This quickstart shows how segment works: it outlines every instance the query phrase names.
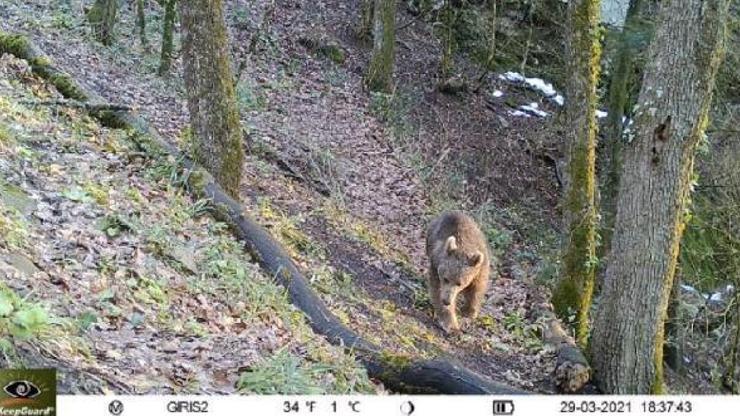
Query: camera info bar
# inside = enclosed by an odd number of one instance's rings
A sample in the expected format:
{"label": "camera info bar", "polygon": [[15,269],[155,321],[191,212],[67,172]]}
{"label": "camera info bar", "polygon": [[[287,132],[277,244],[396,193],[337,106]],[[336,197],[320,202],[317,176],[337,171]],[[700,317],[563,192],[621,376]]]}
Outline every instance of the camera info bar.
{"label": "camera info bar", "polygon": [[459,396],[399,395],[376,396],[336,395],[320,396],[316,395],[218,396],[84,396],[59,395],[58,400],[58,416],[153,416],[202,414],[224,416],[256,415],[261,416],[308,415],[323,416],[356,416],[360,415],[377,416],[468,416],[527,415],[537,416],[558,415],[700,415],[715,416],[740,414],[740,396],[567,396],[545,395],[519,396]]}

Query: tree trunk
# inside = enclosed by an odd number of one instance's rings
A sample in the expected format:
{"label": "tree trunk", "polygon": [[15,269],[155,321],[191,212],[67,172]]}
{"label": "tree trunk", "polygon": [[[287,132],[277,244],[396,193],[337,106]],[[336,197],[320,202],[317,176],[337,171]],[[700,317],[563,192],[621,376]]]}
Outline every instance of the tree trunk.
{"label": "tree trunk", "polygon": [[589,312],[594,283],[596,260],[595,256],[596,238],[595,180],[596,112],[597,99],[596,88],[599,75],[600,50],[599,37],[599,0],[571,0],[568,10],[569,29],[566,55],[569,63],[565,105],[566,129],[566,160],[569,179],[564,193],[563,208],[564,221],[563,264],[560,279],[553,293],[553,302],[557,314],[562,318],[575,312],[577,316],[576,337],[577,343],[583,348],[588,343],[589,325]]}
{"label": "tree trunk", "polygon": [[365,41],[371,38],[374,18],[374,0],[362,0],[361,9],[360,21],[356,32],[359,39]]}
{"label": "tree trunk", "polygon": [[396,4],[394,0],[375,0],[374,4],[373,19],[373,50],[371,59],[365,79],[365,83],[371,91],[377,91],[390,92],[393,88],[393,75],[395,40],[395,16]]}
{"label": "tree trunk", "polygon": [[222,0],[180,0],[181,8],[184,78],[186,89],[196,160],[207,169],[230,195],[238,199],[240,181],[244,156],[239,116],[236,104],[233,78],[229,61],[227,32],[224,19]]}
{"label": "tree trunk", "polygon": [[730,345],[725,356],[725,370],[723,376],[723,385],[727,388],[734,394],[740,393],[740,384],[736,378],[736,370],[740,353],[740,291],[736,281],[734,301],[735,305],[735,316],[734,322],[735,326],[733,335],[728,341]]}
{"label": "tree trunk", "polygon": [[177,0],[166,0],[165,7],[165,12],[163,24],[160,63],[158,70],[158,74],[162,76],[168,73],[170,68],[173,55],[173,35],[176,12],[176,6]]}
{"label": "tree trunk", "polygon": [[452,71],[453,40],[453,29],[455,17],[455,11],[451,2],[451,0],[445,0],[441,15],[442,19],[442,56],[440,62],[440,72],[443,78],[449,77]]}
{"label": "tree trunk", "polygon": [[488,31],[489,35],[488,50],[487,52],[488,56],[486,66],[486,71],[491,71],[495,69],[496,42],[497,20],[497,0],[489,0],[490,4],[489,17],[489,26]]}
{"label": "tree trunk", "polygon": [[489,0],[489,18],[488,37],[489,35],[486,63],[481,74],[478,78],[477,85],[473,91],[477,93],[482,88],[489,73],[495,69],[496,47],[497,16],[497,0]]}
{"label": "tree trunk", "polygon": [[599,309],[595,320],[592,341],[592,357],[597,383],[604,392],[612,394],[643,394],[662,391],[662,377],[664,322],[676,266],[680,240],[683,231],[695,151],[706,126],[716,72],[721,60],[726,27],[728,0],[685,0],[661,3],[655,37],[648,50],[644,79],[635,116],[634,133],[629,133],[623,149],[622,171],[618,194],[614,236]]}
{"label": "tree trunk", "polygon": [[675,273],[669,300],[665,324],[665,342],[663,347],[664,363],[681,375],[685,372],[684,360],[684,350],[685,328],[681,319],[680,302],[680,273]]}
{"label": "tree trunk", "polygon": [[641,23],[644,17],[643,10],[644,6],[641,0],[631,0],[627,12],[625,23],[619,38],[618,48],[608,90],[608,112],[603,150],[603,163],[600,163],[601,170],[600,181],[600,207],[602,215],[602,225],[600,230],[601,240],[600,254],[608,253],[610,246],[616,212],[616,200],[619,182],[619,175],[621,168],[621,155],[623,120],[634,100],[630,93],[632,85],[636,82],[635,75],[636,55],[642,52],[643,47],[633,40],[637,34],[649,36]]}
{"label": "tree trunk", "polygon": [[116,0],[96,0],[92,7],[87,13],[87,18],[92,28],[94,36],[98,41],[107,46],[112,45],[114,38],[113,33],[118,5]]}
{"label": "tree trunk", "polygon": [[145,49],[148,45],[148,41],[146,35],[146,24],[145,9],[144,0],[136,0],[136,29],[138,32],[141,44]]}

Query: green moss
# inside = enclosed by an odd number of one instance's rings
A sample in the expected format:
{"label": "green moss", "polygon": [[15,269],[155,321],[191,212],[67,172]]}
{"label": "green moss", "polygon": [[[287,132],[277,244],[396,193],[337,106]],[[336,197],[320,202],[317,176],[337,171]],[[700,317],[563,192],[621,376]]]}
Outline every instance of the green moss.
{"label": "green moss", "polygon": [[15,139],[13,135],[11,135],[10,131],[5,124],[0,124],[0,150],[2,150],[3,146],[3,145],[7,145],[15,142]]}
{"label": "green moss", "polygon": [[323,56],[335,63],[340,64],[344,63],[346,58],[344,50],[338,45],[334,43],[329,43],[318,48],[318,52]]}
{"label": "green moss", "polygon": [[28,238],[29,234],[27,222],[17,210],[0,205],[0,245],[10,249],[17,249],[26,247],[28,243]]}
{"label": "green moss", "polygon": [[45,67],[50,66],[52,65],[52,61],[47,57],[45,56],[41,56],[43,57],[38,57],[31,60],[30,63],[35,66]]}
{"label": "green moss", "polygon": [[75,83],[70,77],[65,74],[55,74],[50,76],[47,80],[54,85],[61,94],[68,98],[73,99],[84,101],[89,98],[79,89]]}
{"label": "green moss", "polygon": [[0,31],[0,54],[7,53],[14,55],[19,58],[28,60],[32,67],[33,71],[54,85],[65,97],[80,100],[86,100],[87,98],[70,77],[55,70],[51,66],[52,62],[46,56],[38,57],[34,57],[30,56],[30,44],[27,38],[22,35],[10,34]]}
{"label": "green moss", "polygon": [[100,123],[102,125],[109,128],[119,129],[123,129],[128,127],[127,123],[120,118],[117,112],[109,110],[102,110],[100,111],[95,111],[93,115]]}
{"label": "green moss", "polygon": [[188,184],[194,191],[194,193],[200,197],[203,197],[206,193],[206,188],[209,183],[211,179],[209,174],[201,169],[196,169],[191,171],[188,177]]}
{"label": "green moss", "polygon": [[380,355],[380,361],[385,370],[380,378],[384,381],[389,380],[398,380],[401,373],[405,370],[412,364],[412,360],[408,356],[387,351],[383,351]]}
{"label": "green moss", "polygon": [[88,98],[85,95],[68,75],[60,73],[51,67],[51,61],[46,56],[38,57],[32,57],[30,54],[30,44],[26,37],[20,35],[10,34],[0,31],[0,54],[7,53],[14,55],[19,58],[28,60],[31,65],[34,72],[54,85],[65,97],[84,101]]}
{"label": "green moss", "polygon": [[102,206],[107,206],[109,203],[109,190],[105,189],[99,185],[92,182],[89,182],[84,185],[84,189],[95,201],[97,203]]}
{"label": "green moss", "polygon": [[23,58],[27,55],[29,44],[27,39],[23,36],[10,34],[0,31],[0,55],[7,53]]}

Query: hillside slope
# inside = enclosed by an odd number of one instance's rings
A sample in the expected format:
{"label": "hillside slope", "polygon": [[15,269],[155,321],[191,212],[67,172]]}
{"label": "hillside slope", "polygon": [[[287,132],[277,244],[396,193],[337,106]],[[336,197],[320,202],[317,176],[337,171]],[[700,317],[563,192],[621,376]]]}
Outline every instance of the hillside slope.
{"label": "hillside slope", "polygon": [[288,303],[285,293],[265,277],[223,226],[208,216],[203,201],[191,201],[178,187],[174,161],[148,159],[123,132],[102,128],[82,111],[60,103],[57,90],[31,75],[27,63],[5,54],[0,61],[0,285],[0,336],[2,340],[2,367],[55,366],[61,371],[60,391],[64,393],[224,393],[235,392],[327,393],[379,392],[353,358],[312,333],[301,313]]}

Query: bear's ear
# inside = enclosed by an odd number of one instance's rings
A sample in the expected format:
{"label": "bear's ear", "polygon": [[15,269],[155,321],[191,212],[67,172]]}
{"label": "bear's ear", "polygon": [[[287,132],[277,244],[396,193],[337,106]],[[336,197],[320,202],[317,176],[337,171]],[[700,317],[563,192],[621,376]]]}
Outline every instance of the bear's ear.
{"label": "bear's ear", "polygon": [[451,236],[446,240],[444,248],[446,253],[451,255],[452,254],[458,249],[456,240],[455,236]]}
{"label": "bear's ear", "polygon": [[483,258],[483,254],[478,251],[476,251],[476,252],[468,257],[468,263],[470,267],[473,267],[479,265]]}

